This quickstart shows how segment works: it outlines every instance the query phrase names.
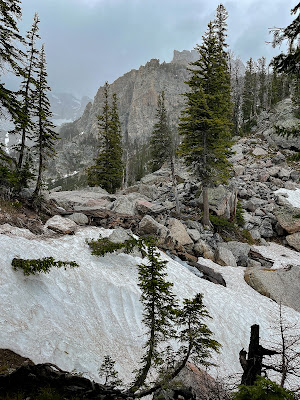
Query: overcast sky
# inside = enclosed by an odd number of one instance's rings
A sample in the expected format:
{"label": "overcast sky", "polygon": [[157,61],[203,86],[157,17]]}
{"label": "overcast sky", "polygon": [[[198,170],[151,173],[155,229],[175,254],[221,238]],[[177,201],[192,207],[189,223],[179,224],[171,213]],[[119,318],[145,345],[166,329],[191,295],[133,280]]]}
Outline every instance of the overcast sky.
{"label": "overcast sky", "polygon": [[[107,79],[110,83],[133,68],[137,69],[153,57],[168,62],[172,60],[173,50],[192,50],[197,43],[201,43],[201,38],[207,27],[208,22],[214,18],[216,8],[221,0],[22,0],[23,17],[19,24],[22,35],[31,27],[34,13],[38,12],[40,19],[40,34],[45,45],[49,76],[48,80],[53,92],[69,92],[79,96],[86,95],[93,97],[98,89]],[[265,43],[272,39],[268,28],[277,27],[284,27],[294,19],[289,10],[296,5],[297,0],[224,0],[223,3],[229,13],[228,22],[228,41],[231,50],[245,62],[251,57],[256,59],[264,55],[269,60],[280,51]]]}

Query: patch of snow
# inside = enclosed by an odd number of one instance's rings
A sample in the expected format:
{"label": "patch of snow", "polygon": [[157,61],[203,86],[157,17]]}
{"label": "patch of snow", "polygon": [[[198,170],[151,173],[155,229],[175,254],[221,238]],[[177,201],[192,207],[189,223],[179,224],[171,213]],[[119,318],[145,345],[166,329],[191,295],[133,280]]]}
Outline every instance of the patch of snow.
{"label": "patch of snow", "polygon": [[65,178],[76,175],[78,172],[79,171],[76,171],[72,172],[73,173],[63,175],[63,178]]}
{"label": "patch of snow", "polygon": [[258,253],[267,258],[271,259],[274,263],[272,267],[275,269],[282,268],[288,265],[298,265],[300,268],[300,253],[296,251],[275,243],[271,242],[266,246],[258,246],[254,245],[253,247]]}
{"label": "patch of snow", "polygon": [[5,151],[9,154],[10,151],[8,146],[9,144],[9,132],[7,132],[5,136],[4,142],[5,146]]}
{"label": "patch of snow", "polygon": [[[142,354],[145,341],[141,304],[139,300],[140,290],[138,286],[137,264],[144,262],[140,258],[122,254],[113,254],[100,258],[92,255],[85,240],[109,235],[112,231],[94,227],[82,227],[72,236],[62,236],[55,238],[16,236],[6,233],[0,234],[0,332],[0,347],[10,349],[37,362],[51,362],[57,364],[61,369],[82,371],[95,380],[99,380],[97,370],[106,354],[116,360],[116,366],[122,378],[127,381],[132,378],[131,371],[137,367]],[[261,295],[247,285],[243,278],[244,269],[240,267],[221,267],[209,260],[201,259],[201,263],[212,267],[223,275],[227,283],[227,287],[211,283],[196,276],[183,266],[162,252],[161,258],[168,261],[167,269],[168,280],[174,284],[174,292],[180,300],[193,297],[198,292],[203,293],[205,305],[213,319],[207,320],[207,324],[222,345],[221,353],[212,360],[220,365],[214,369],[210,373],[221,376],[242,372],[239,362],[239,351],[243,348],[248,348],[251,324],[260,324],[262,344],[275,334],[270,325],[278,314],[278,305],[273,301]],[[26,276],[20,271],[14,271],[11,266],[11,260],[18,255],[23,258],[41,258],[50,255],[57,260],[76,261],[81,267],[67,270],[53,268],[49,274]],[[287,307],[283,307],[284,315],[288,322],[300,324],[300,313]]]}
{"label": "patch of snow", "polygon": [[290,203],[293,207],[300,208],[300,188],[294,190],[284,189],[286,188],[282,188],[275,191],[275,194],[286,194],[287,196],[286,200]]}
{"label": "patch of snow", "polygon": [[52,119],[52,121],[56,126],[60,126],[66,123],[70,123],[74,121],[71,119]]}

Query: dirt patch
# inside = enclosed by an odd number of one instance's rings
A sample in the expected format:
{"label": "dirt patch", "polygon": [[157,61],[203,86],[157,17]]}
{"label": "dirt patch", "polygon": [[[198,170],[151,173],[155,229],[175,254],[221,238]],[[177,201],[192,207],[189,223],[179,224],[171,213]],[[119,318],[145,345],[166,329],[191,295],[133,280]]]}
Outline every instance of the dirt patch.
{"label": "dirt patch", "polygon": [[8,349],[0,349],[0,374],[2,373],[11,372],[11,371],[16,369],[25,364],[34,365],[34,363],[28,358],[23,357],[12,351]]}

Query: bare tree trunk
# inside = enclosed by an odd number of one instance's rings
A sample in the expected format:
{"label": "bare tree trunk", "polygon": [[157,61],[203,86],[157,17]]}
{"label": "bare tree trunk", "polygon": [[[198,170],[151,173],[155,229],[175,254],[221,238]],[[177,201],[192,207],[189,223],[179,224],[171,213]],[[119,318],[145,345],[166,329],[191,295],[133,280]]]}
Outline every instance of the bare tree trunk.
{"label": "bare tree trunk", "polygon": [[241,384],[245,385],[250,386],[254,385],[256,378],[261,375],[262,369],[262,361],[264,355],[273,355],[278,353],[272,350],[267,349],[263,347],[259,344],[259,325],[251,325],[251,330],[250,341],[249,345],[248,358],[246,358],[247,353],[243,348],[240,352],[240,362],[244,372],[242,376]]}
{"label": "bare tree trunk", "polygon": [[175,174],[174,158],[175,157],[171,156],[171,161],[170,159],[171,167],[172,182],[174,194],[176,207],[176,213],[179,217],[180,215],[180,208],[178,196],[176,181]]}
{"label": "bare tree trunk", "polygon": [[208,192],[208,188],[207,186],[203,186],[202,190],[203,200],[203,215],[202,222],[204,226],[208,226],[210,225],[209,212]]}

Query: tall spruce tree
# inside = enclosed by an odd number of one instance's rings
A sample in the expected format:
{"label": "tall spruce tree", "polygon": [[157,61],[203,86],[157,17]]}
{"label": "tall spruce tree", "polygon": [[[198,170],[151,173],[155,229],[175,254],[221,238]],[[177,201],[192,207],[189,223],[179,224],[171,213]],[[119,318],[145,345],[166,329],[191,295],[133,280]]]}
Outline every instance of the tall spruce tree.
{"label": "tall spruce tree", "polygon": [[101,115],[98,116],[99,140],[99,151],[98,155],[95,159],[95,164],[88,169],[88,184],[91,186],[100,186],[107,190],[109,193],[113,193],[122,185],[123,172],[122,153],[121,134],[121,130],[117,106],[117,98],[116,94],[113,94],[113,99],[112,106],[109,105],[109,86],[107,81],[104,87],[104,103]]}
{"label": "tall spruce tree", "polygon": [[160,169],[164,162],[165,162],[172,157],[172,134],[169,125],[168,121],[168,117],[165,105],[165,92],[163,91],[159,94],[156,115],[156,122],[153,128],[151,135],[150,143],[151,161],[150,163],[152,172]]}
{"label": "tall spruce tree", "polygon": [[252,119],[255,117],[256,113],[257,104],[256,103],[257,96],[256,95],[257,90],[256,69],[255,63],[251,57],[246,64],[246,68],[244,80],[243,97],[242,111],[243,115],[243,124],[246,131],[250,129]]}
{"label": "tall spruce tree", "polygon": [[15,128],[13,133],[21,133],[21,143],[16,146],[18,153],[18,170],[22,169],[26,146],[26,139],[29,137],[34,125],[32,118],[34,113],[34,108],[35,108],[33,92],[35,87],[35,77],[38,67],[38,51],[36,47],[36,42],[40,37],[38,33],[39,29],[38,25],[40,21],[37,13],[35,13],[31,30],[27,32],[26,38],[27,50],[25,57],[25,66],[22,72],[23,78],[19,93],[21,100],[21,113],[15,122]]}
{"label": "tall spruce tree", "polygon": [[38,156],[38,171],[36,185],[32,198],[35,202],[37,200],[42,188],[42,176],[46,163],[47,159],[55,156],[55,151],[54,146],[58,136],[54,129],[54,125],[50,119],[52,115],[50,108],[50,103],[47,94],[51,89],[48,85],[47,81],[46,62],[44,45],[43,44],[39,55],[38,68],[38,72],[35,84],[36,86],[33,94],[35,103],[35,115],[37,120],[33,138],[36,143],[34,147]]}
{"label": "tall spruce tree", "polygon": [[[22,1],[18,0],[1,0],[0,3],[0,69],[3,70],[7,69],[17,75],[21,74],[21,64],[23,57],[23,52],[20,50],[19,45],[24,43],[24,40],[20,34],[17,25],[17,20],[21,18],[22,14],[20,5]],[[13,118],[18,118],[20,111],[19,107],[20,105],[16,98],[16,93],[6,88],[4,83],[0,82],[0,116],[5,108]]]}
{"label": "tall spruce tree", "polygon": [[214,23],[210,22],[207,31],[203,37],[203,43],[196,48],[199,54],[199,59],[191,64],[196,69],[189,69],[191,76],[187,83],[191,91],[185,93],[186,101],[186,106],[181,117],[179,127],[179,134],[183,136],[182,143],[179,148],[179,154],[183,157],[185,162],[202,182],[203,206],[203,225],[209,225],[208,187],[217,183],[227,181],[230,171],[230,165],[228,158],[230,153],[232,117],[230,94],[230,79],[226,53],[224,49],[224,44],[216,32]]}

